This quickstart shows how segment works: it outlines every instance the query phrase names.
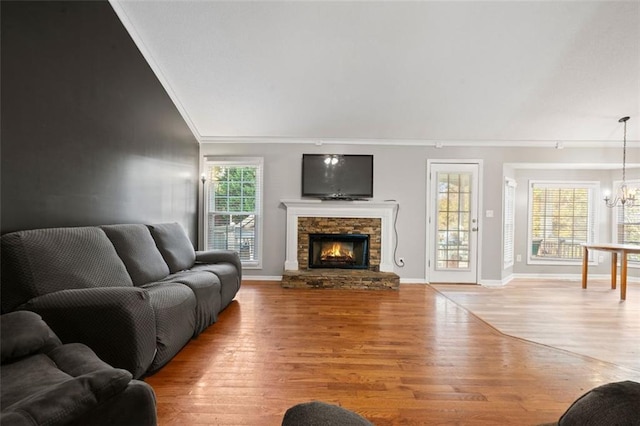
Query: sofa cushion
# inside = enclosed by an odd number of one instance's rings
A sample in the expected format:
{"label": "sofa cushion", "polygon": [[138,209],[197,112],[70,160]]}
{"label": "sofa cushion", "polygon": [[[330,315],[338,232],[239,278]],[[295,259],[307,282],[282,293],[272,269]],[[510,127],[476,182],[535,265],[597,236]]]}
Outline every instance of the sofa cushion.
{"label": "sofa cushion", "polygon": [[118,256],[113,245],[102,230],[96,227],[80,227],[76,228],[56,228],[21,231],[2,235],[2,312],[9,312],[28,300],[38,296],[66,289],[102,287],[134,286],[124,264]]}
{"label": "sofa cushion", "polygon": [[220,280],[221,286],[221,308],[224,309],[229,305],[237,293],[240,287],[240,279],[238,275],[238,271],[234,265],[229,263],[221,263],[217,264],[197,264],[190,270],[200,272],[205,271],[214,274]]}
{"label": "sofa cushion", "polygon": [[217,317],[222,307],[221,298],[221,285],[220,281],[216,275],[206,272],[201,272],[183,271],[169,276],[162,281],[169,282],[179,283],[189,287],[196,297],[195,322],[196,320],[194,335],[198,335],[210,325],[217,321]]}
{"label": "sofa cushion", "polygon": [[168,266],[171,273],[175,273],[179,271],[188,269],[195,263],[195,250],[185,231],[179,223],[166,223],[162,224],[148,225],[152,235],[159,250]]}
{"label": "sofa cushion", "polygon": [[2,336],[2,343],[0,346],[2,363],[34,353],[50,350],[61,343],[59,339],[41,318],[40,316],[35,313],[28,311],[17,311],[2,315],[2,319],[0,322],[0,336]]}
{"label": "sofa cushion", "polygon": [[594,388],[576,400],[558,420],[558,426],[594,426],[605,425],[632,426],[640,424],[640,383],[629,381],[621,381],[607,384]]}
{"label": "sofa cushion", "polygon": [[154,312],[156,324],[156,354],[146,373],[153,373],[165,364],[193,337],[195,328],[195,318],[196,298],[194,294],[187,286],[177,283],[150,283],[141,287],[147,291]]}
{"label": "sofa cushion", "polygon": [[124,263],[134,285],[139,286],[150,282],[159,280],[169,275],[169,268],[162,255],[158,249],[148,227],[142,224],[124,224],[120,225],[110,225],[101,227],[113,244],[119,256]]}
{"label": "sofa cushion", "polygon": [[48,388],[66,380],[70,380],[71,376],[60,370],[52,360],[45,354],[36,354],[21,359],[17,361],[3,364],[0,370],[0,377],[2,385],[0,388],[0,400],[2,403],[2,410],[5,411],[5,408],[36,393],[44,391]]}

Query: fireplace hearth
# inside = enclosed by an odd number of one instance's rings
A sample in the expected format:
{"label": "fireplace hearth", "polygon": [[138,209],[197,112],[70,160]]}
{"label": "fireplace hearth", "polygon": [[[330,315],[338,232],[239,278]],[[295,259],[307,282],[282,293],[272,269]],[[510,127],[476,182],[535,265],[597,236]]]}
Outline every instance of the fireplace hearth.
{"label": "fireplace hearth", "polygon": [[363,234],[317,234],[313,233],[309,235],[309,268],[364,269],[369,269],[369,235]]}

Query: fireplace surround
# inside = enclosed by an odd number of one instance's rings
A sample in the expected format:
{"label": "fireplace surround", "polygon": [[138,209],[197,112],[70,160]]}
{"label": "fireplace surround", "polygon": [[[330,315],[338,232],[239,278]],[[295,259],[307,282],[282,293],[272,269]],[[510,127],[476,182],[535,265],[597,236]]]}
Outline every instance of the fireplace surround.
{"label": "fireplace surround", "polygon": [[394,272],[393,253],[393,220],[396,204],[392,202],[360,201],[323,201],[315,199],[308,200],[281,200],[282,204],[286,207],[286,224],[285,271],[296,271],[308,268],[308,248],[304,245],[308,244],[308,239],[305,234],[312,233],[330,233],[326,230],[331,228],[331,233],[360,233],[370,235],[370,259],[369,270],[388,272]]}
{"label": "fireplace surround", "polygon": [[[391,202],[361,201],[326,201],[306,200],[282,200],[282,204],[286,207],[286,255],[282,280],[282,286],[286,288],[332,288],[378,290],[399,290],[399,276],[393,272],[393,220],[396,204]],[[309,247],[311,234],[330,234],[365,235],[369,237],[368,245],[369,257],[368,267],[360,269],[349,269],[333,267],[309,268]]]}
{"label": "fireplace surround", "polygon": [[332,217],[299,217],[297,223],[298,223],[297,248],[297,259],[300,271],[310,269],[311,263],[309,257],[311,249],[310,245],[311,241],[310,236],[315,234],[342,235],[364,235],[368,236],[368,268],[362,268],[376,271],[380,271],[381,235],[381,221],[377,218],[354,218]]}

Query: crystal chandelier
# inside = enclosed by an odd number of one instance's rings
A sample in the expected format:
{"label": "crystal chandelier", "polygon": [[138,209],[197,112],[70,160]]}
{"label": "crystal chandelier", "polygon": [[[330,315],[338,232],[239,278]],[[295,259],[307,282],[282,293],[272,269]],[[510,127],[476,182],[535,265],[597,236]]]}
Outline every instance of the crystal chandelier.
{"label": "crystal chandelier", "polygon": [[628,188],[626,184],[626,143],[627,121],[631,118],[627,116],[619,119],[618,122],[624,123],[623,161],[622,170],[622,181],[612,199],[611,194],[605,193],[604,200],[607,207],[612,208],[619,206],[633,207],[635,203],[635,191]]}

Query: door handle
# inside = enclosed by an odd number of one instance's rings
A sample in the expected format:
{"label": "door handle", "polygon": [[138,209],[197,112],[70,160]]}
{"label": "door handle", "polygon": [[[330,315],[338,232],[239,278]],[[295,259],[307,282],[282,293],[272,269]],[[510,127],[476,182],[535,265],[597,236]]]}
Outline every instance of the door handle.
{"label": "door handle", "polygon": [[478,230],[478,228],[476,227],[474,227],[472,228],[471,229],[472,232],[477,232]]}

